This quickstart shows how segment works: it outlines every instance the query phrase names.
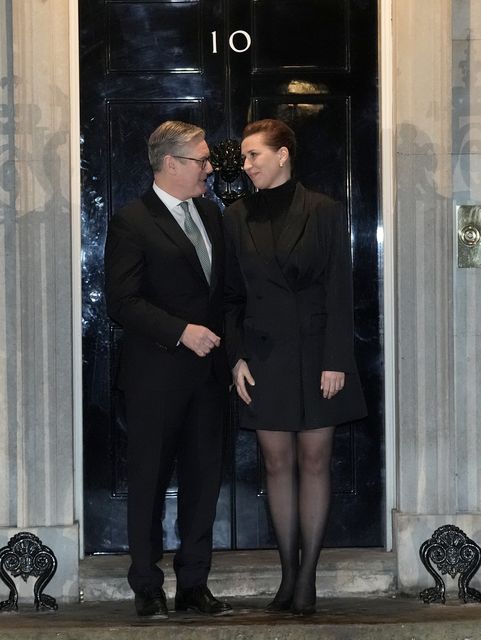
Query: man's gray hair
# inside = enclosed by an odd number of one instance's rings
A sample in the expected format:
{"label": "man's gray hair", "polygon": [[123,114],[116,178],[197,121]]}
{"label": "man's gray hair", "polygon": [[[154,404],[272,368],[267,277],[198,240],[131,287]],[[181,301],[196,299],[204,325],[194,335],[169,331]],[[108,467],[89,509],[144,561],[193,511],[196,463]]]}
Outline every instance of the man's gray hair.
{"label": "man's gray hair", "polygon": [[180,121],[165,121],[151,134],[148,144],[148,154],[151,167],[154,172],[161,170],[163,160],[166,155],[182,155],[183,148],[196,137],[205,138],[205,131],[198,126]]}

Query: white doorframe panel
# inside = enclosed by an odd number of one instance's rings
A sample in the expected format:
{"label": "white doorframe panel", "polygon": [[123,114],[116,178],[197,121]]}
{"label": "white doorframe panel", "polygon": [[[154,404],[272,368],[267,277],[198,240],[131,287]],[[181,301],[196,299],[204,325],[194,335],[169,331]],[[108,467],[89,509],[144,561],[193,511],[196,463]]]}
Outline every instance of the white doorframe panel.
{"label": "white doorframe panel", "polygon": [[79,556],[83,559],[84,553],[83,483],[83,423],[82,400],[83,393],[82,386],[82,306],[81,283],[81,200],[80,155],[80,109],[79,86],[79,49],[78,26],[78,0],[69,0],[70,113],[70,172],[71,240],[72,262],[72,333],[73,399],[73,434],[74,478],[74,517],[79,525]]}
{"label": "white doorframe panel", "polygon": [[394,124],[393,41],[392,18],[392,0],[379,0],[379,63],[380,85],[380,173],[381,191],[380,195],[381,215],[378,237],[378,241],[383,246],[383,333],[384,367],[385,457],[385,538],[386,550],[391,551],[393,546],[392,513],[397,501],[396,399],[396,361],[397,345],[396,336],[395,253],[395,187]]}

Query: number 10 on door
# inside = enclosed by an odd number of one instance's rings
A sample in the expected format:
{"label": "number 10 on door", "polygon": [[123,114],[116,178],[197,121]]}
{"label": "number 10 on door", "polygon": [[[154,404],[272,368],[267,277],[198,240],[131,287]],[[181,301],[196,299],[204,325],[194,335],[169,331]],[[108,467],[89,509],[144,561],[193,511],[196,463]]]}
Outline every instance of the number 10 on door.
{"label": "number 10 on door", "polygon": [[[242,53],[247,51],[250,47],[252,42],[251,37],[246,31],[242,30],[237,30],[230,35],[229,40],[229,46],[234,52],[238,53]],[[216,30],[211,32],[212,38],[212,53],[216,54],[218,53],[217,46],[217,34]],[[244,39],[243,46],[239,46],[240,42]]]}

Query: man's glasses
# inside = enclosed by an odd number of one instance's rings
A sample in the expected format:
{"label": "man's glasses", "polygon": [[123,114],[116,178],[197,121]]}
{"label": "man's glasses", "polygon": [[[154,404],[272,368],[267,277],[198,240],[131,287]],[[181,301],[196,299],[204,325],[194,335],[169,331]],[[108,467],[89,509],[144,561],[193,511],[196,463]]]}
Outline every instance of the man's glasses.
{"label": "man's glasses", "polygon": [[204,169],[208,161],[209,163],[210,161],[210,157],[201,158],[201,159],[191,157],[187,157],[178,155],[173,155],[172,157],[179,159],[186,159],[191,160],[197,162],[202,170]]}

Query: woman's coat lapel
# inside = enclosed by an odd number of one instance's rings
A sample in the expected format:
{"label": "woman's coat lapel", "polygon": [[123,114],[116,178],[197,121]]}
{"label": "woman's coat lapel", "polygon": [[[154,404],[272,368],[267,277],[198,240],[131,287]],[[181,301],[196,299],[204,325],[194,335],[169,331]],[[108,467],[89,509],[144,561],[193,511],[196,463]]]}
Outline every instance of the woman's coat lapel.
{"label": "woman's coat lapel", "polygon": [[[306,192],[303,186],[298,183],[291,204],[287,213],[284,227],[278,240],[277,249],[274,245],[271,223],[268,217],[253,215],[249,213],[250,208],[247,204],[247,215],[246,219],[248,228],[255,247],[270,275],[270,279],[284,286],[289,286],[283,272],[294,248],[302,236],[309,216],[309,212],[306,206]],[[252,201],[253,209],[257,206],[253,197]]]}

